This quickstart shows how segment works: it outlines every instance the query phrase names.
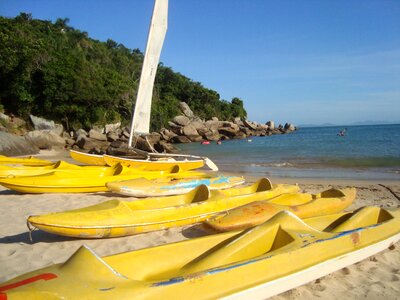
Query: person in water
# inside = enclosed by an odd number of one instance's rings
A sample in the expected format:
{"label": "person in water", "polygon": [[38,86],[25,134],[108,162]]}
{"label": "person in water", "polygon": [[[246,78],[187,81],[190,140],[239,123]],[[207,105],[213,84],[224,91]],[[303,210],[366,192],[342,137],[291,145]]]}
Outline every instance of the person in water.
{"label": "person in water", "polygon": [[346,132],[347,128],[342,129],[344,130],[338,131],[340,132],[336,135],[341,136],[345,136],[346,134]]}

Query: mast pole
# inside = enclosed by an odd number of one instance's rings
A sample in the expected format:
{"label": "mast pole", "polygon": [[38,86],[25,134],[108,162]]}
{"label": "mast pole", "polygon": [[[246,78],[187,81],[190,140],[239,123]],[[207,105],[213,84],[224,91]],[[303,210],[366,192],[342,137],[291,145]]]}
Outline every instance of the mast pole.
{"label": "mast pole", "polygon": [[164,40],[167,29],[168,11],[168,0],[155,0],[149,31],[147,42],[138,89],[134,111],[132,115],[130,133],[128,144],[128,147],[131,148],[134,135],[137,134],[145,134],[149,133],[150,125],[151,103],[155,77]]}

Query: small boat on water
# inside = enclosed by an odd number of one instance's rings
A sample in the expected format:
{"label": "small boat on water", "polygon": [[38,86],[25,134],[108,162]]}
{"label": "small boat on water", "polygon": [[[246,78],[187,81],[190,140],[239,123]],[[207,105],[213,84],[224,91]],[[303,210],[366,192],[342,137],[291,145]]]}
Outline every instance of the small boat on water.
{"label": "small boat on water", "polygon": [[67,236],[85,238],[98,238],[124,236],[201,222],[220,212],[257,200],[267,200],[279,194],[298,191],[298,186],[281,184],[273,185],[266,179],[262,179],[250,186],[211,191],[204,184],[189,193],[181,195],[166,197],[156,197],[133,201],[112,200],[84,208],[61,212],[28,217],[28,225],[50,233]]}
{"label": "small boat on water", "polygon": [[117,254],[101,258],[85,245],[79,248],[66,262],[49,266],[17,277],[0,285],[0,297],[11,300],[26,299],[174,299],[178,298],[203,299],[265,299],[309,282],[364,259],[385,249],[400,240],[400,209],[387,210],[377,207],[366,207],[356,211],[324,216],[302,220],[290,212],[280,212],[263,224],[243,231],[227,232],[184,241]]}

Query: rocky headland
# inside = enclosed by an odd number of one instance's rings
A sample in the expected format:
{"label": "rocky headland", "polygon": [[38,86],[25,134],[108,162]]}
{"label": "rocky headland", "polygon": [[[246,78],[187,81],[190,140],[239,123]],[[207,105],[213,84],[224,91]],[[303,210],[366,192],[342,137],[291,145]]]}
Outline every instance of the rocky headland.
{"label": "rocky headland", "polygon": [[[134,154],[128,150],[129,127],[121,127],[121,123],[109,124],[102,126],[93,126],[89,131],[82,129],[67,132],[63,126],[52,121],[31,115],[29,120],[23,120],[17,117],[0,113],[0,154],[7,155],[21,155],[36,154],[41,149],[65,148],[78,150],[96,154],[127,155]],[[185,102],[180,102],[180,108],[181,114],[175,117],[168,124],[168,128],[163,128],[158,132],[153,132],[145,137],[138,137],[134,143],[134,147],[146,151],[153,151],[171,153],[179,152],[172,144],[248,138],[252,136],[268,136],[276,134],[286,134],[298,129],[292,124],[288,123],[276,126],[272,120],[262,124],[237,118],[232,121],[222,121],[215,117],[209,120],[203,120],[196,116]]]}

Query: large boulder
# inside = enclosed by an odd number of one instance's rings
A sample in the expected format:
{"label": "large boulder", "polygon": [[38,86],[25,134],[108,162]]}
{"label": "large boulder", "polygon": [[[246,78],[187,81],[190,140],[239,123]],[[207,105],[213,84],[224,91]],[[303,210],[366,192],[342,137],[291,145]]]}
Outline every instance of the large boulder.
{"label": "large boulder", "polygon": [[40,149],[64,148],[66,142],[64,138],[50,130],[34,130],[36,131],[32,131],[28,132],[25,136],[25,139],[36,146]]}
{"label": "large boulder", "polygon": [[179,153],[179,150],[171,144],[165,141],[160,141],[159,143],[155,144],[155,146],[154,147],[157,152],[162,153]]}
{"label": "large boulder", "polygon": [[25,155],[37,154],[39,151],[38,147],[37,147],[29,141],[23,137],[15,135],[5,132],[0,132],[0,155],[12,156]]}
{"label": "large boulder", "polygon": [[43,118],[37,117],[33,115],[29,115],[30,119],[36,131],[37,130],[51,130],[55,129],[55,122],[51,120],[47,120]]}
{"label": "large boulder", "polygon": [[172,141],[175,143],[190,143],[191,141],[188,137],[184,136],[174,136],[176,137],[172,138]]}
{"label": "large boulder", "polygon": [[182,111],[183,114],[189,118],[193,118],[194,117],[194,113],[193,112],[190,108],[187,103],[183,102],[180,102],[179,106],[181,111]]}
{"label": "large boulder", "polygon": [[187,116],[183,116],[182,115],[178,116],[175,116],[173,120],[174,123],[181,126],[185,126],[189,124],[190,120]]}
{"label": "large boulder", "polygon": [[160,131],[161,137],[166,141],[168,141],[174,137],[178,135],[177,134],[170,130],[165,128],[162,128]]}
{"label": "large boulder", "polygon": [[198,132],[195,127],[191,125],[188,125],[182,128],[182,130],[183,135],[184,135],[190,138],[192,136],[197,136],[199,135]]}
{"label": "large boulder", "polygon": [[118,123],[110,124],[106,124],[105,127],[105,133],[108,134],[110,132],[116,132],[116,130],[120,128],[121,124],[121,122],[116,122]]}
{"label": "large boulder", "polygon": [[209,120],[204,123],[205,126],[210,130],[217,130],[219,127],[219,123],[218,119],[216,120]]}
{"label": "large boulder", "polygon": [[219,134],[226,136],[230,138],[234,138],[238,132],[238,131],[232,128],[228,127],[222,127],[224,128],[219,128],[218,130]]}
{"label": "large boulder", "polygon": [[274,121],[269,121],[267,122],[266,123],[266,124],[269,128],[273,130],[274,128],[275,130],[275,126]]}
{"label": "large boulder", "polygon": [[247,127],[252,130],[256,130],[257,129],[257,125],[259,125],[255,122],[254,122],[247,120],[243,120],[243,124]]}
{"label": "large boulder", "polygon": [[91,129],[89,132],[89,138],[101,141],[107,141],[107,136],[104,134],[95,129]]}
{"label": "large boulder", "polygon": [[84,136],[80,136],[82,137],[76,141],[76,144],[80,149],[87,150],[87,151],[95,148],[101,149],[105,149],[104,150],[108,148],[109,143],[105,141],[101,141]]}
{"label": "large boulder", "polygon": [[292,131],[296,130],[295,126],[294,125],[290,123],[286,123],[284,126],[284,130],[287,131]]}
{"label": "large boulder", "polygon": [[220,139],[221,137],[217,130],[213,131],[210,131],[206,132],[203,136],[204,138],[210,141],[216,141]]}
{"label": "large boulder", "polygon": [[242,122],[240,117],[236,117],[233,122],[234,123],[240,126],[243,126],[243,122]]}
{"label": "large boulder", "polygon": [[194,120],[190,122],[189,125],[193,127],[197,130],[202,130],[206,128],[205,124],[204,123],[204,122],[198,120]]}

